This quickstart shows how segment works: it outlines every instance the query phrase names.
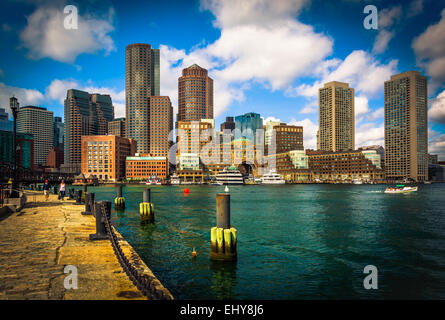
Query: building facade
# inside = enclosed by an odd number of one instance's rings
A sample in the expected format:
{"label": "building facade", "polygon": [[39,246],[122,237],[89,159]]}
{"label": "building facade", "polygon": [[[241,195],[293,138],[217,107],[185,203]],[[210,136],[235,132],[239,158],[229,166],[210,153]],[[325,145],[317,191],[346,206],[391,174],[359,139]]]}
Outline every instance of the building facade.
{"label": "building facade", "polygon": [[231,130],[232,132],[235,128],[235,126],[234,117],[226,117],[225,123],[224,121],[220,126],[220,130],[222,131],[227,130]]}
{"label": "building facade", "polygon": [[303,141],[303,126],[295,126],[283,124],[273,126],[272,141],[271,140],[272,146],[275,142],[275,147],[276,153],[282,153],[294,150],[304,150]]}
{"label": "building facade", "polygon": [[154,157],[147,154],[139,154],[139,155],[126,158],[126,179],[131,181],[138,180],[145,181],[151,177],[155,176],[160,179],[164,180],[168,177],[169,171],[169,165],[167,157]]}
{"label": "building facade", "polygon": [[319,89],[319,129],[317,137],[317,147],[319,150],[336,152],[339,151],[354,150],[355,146],[355,122],[354,89],[349,87],[348,83],[334,81],[325,84],[324,87]]}
{"label": "building facade", "polygon": [[[17,163],[19,168],[28,169],[34,170],[34,142],[32,134],[22,133],[17,133]],[[6,131],[0,130],[0,164],[5,167],[11,167],[13,160],[12,153],[13,155],[13,133],[10,131]]]}
{"label": "building facade", "polygon": [[182,70],[182,75],[178,80],[178,112],[176,121],[198,121],[202,119],[213,119],[213,80],[208,75],[208,71],[194,63],[193,65]]}
{"label": "building facade", "polygon": [[81,160],[81,136],[102,135],[107,134],[108,122],[113,120],[114,116],[114,109],[110,95],[91,94],[90,93],[74,89],[67,90],[67,96],[64,102],[65,124],[64,155],[64,164],[73,168],[72,172],[80,172]]}
{"label": "building facade", "polygon": [[137,141],[138,149],[138,153],[150,153],[150,97],[155,95],[159,96],[160,86],[160,78],[159,49],[152,49],[150,44],[137,43],[126,46],[126,137]]}
{"label": "building facade", "polygon": [[100,135],[94,136],[82,136],[81,141],[82,158],[81,167],[81,173],[86,176],[95,175],[99,180],[108,181],[118,181],[125,178],[125,165],[127,156],[131,156],[135,154],[136,150],[136,141],[118,136]]}
{"label": "building facade", "polygon": [[169,96],[150,96],[150,155],[158,157],[168,157],[169,151],[173,143],[173,108]]}
{"label": "building facade", "polygon": [[125,118],[118,118],[113,120],[108,123],[108,135],[113,135],[122,137],[126,137],[125,133],[126,123]]}
{"label": "building facade", "polygon": [[59,145],[59,146],[51,148],[48,154],[47,162],[47,166],[51,168],[60,168],[60,167],[64,162],[64,153],[63,149],[61,145]]}
{"label": "building facade", "polygon": [[34,148],[33,153],[34,161],[34,165],[46,165],[49,150],[53,147],[54,140],[53,117],[53,112],[49,111],[45,108],[33,106],[20,107],[17,118],[17,132],[22,133],[27,133],[32,135],[34,140],[33,141]]}
{"label": "building facade", "polygon": [[385,163],[386,177],[391,180],[401,180],[410,179],[416,181],[424,181],[428,179],[428,130],[427,107],[428,100],[427,91],[427,79],[418,72],[414,71],[409,71],[403,73],[391,76],[390,80],[385,82],[384,96],[385,106]]}
{"label": "building facade", "polygon": [[54,117],[54,142],[53,146],[56,147],[58,147],[60,144],[63,148],[65,127],[61,117],[56,117],[58,116]]}
{"label": "building facade", "polygon": [[247,113],[243,115],[237,116],[235,118],[235,139],[244,138],[248,139],[256,143],[261,143],[261,141],[257,141],[256,133],[259,128],[263,134],[259,134],[260,138],[261,136],[264,144],[263,120],[259,114],[251,112],[253,113]]}

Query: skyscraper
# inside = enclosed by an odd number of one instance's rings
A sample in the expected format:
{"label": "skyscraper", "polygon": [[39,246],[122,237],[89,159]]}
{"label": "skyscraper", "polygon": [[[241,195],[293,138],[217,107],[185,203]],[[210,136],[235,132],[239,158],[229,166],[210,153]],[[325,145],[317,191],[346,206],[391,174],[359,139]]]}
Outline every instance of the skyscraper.
{"label": "skyscraper", "polygon": [[[153,156],[164,157],[168,157],[168,152],[173,142],[168,140],[169,134],[173,129],[173,109],[169,96],[152,96],[150,99],[150,154]],[[171,138],[173,139],[173,134]]]}
{"label": "skyscraper", "polygon": [[125,131],[126,123],[125,118],[116,118],[108,123],[108,135],[113,135],[123,137],[125,137]]}
{"label": "skyscraper", "polygon": [[178,107],[177,122],[182,121],[198,121],[202,119],[213,119],[213,80],[208,75],[208,71],[194,63],[193,65],[182,70],[182,75],[178,80]]}
{"label": "skyscraper", "polygon": [[54,117],[54,142],[53,146],[56,147],[63,144],[64,142],[64,135],[65,127],[61,117],[56,117],[58,116]]}
{"label": "skyscraper", "polygon": [[355,146],[355,128],[354,93],[354,89],[349,87],[349,84],[335,81],[324,84],[324,87],[319,89],[319,130],[317,138],[317,146],[320,150],[327,151],[340,151],[353,150]]}
{"label": "skyscraper", "polygon": [[64,161],[64,164],[74,168],[74,171],[80,172],[81,158],[81,136],[88,135],[105,135],[107,131],[108,122],[114,118],[114,109],[110,95],[93,94],[75,89],[71,89],[67,91],[67,96],[64,103],[65,123]]}
{"label": "skyscraper", "polygon": [[226,121],[221,124],[220,127],[221,131],[228,130],[234,131],[235,127],[234,117],[226,117]]}
{"label": "skyscraper", "polygon": [[394,179],[394,180],[411,178],[416,181],[423,181],[428,179],[428,136],[427,113],[427,79],[416,71],[408,71],[403,73],[391,76],[390,80],[385,81],[384,95],[385,105],[385,167],[387,179]]}
{"label": "skyscraper", "polygon": [[54,140],[53,139],[54,132],[53,131],[53,112],[49,111],[45,108],[33,106],[20,107],[17,118],[17,132],[22,133],[33,134],[33,143],[34,165],[46,165],[49,150],[53,147]]}
{"label": "skyscraper", "polygon": [[143,153],[149,153],[150,149],[150,114],[149,97],[155,95],[159,95],[160,88],[159,53],[159,49],[152,49],[151,45],[138,43],[126,46],[126,136],[137,141],[138,152]]}
{"label": "skyscraper", "polygon": [[263,120],[259,114],[251,112],[253,113],[247,113],[243,115],[237,116],[235,118],[235,139],[244,138],[248,139],[255,143],[256,143],[256,133],[258,129],[263,130]]}

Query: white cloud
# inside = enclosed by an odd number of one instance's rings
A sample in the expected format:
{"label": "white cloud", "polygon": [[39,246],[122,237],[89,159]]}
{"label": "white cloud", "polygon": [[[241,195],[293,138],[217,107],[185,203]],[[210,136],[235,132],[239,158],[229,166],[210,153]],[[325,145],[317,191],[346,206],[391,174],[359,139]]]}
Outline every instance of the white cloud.
{"label": "white cloud", "polygon": [[308,97],[317,97],[319,88],[323,87],[324,83],[335,81],[347,82],[351,87],[355,88],[356,93],[361,93],[367,95],[376,95],[377,93],[382,91],[384,79],[389,79],[391,75],[396,72],[398,61],[396,60],[392,60],[387,64],[380,63],[370,54],[362,50],[355,50],[347,56],[345,60],[339,64],[334,69],[329,72],[325,72],[323,78],[312,85],[303,84],[294,89],[293,89],[297,94]]}
{"label": "white cloud", "polygon": [[222,113],[228,105],[235,101],[244,101],[244,91],[249,88],[249,82],[253,81],[261,83],[270,90],[286,89],[290,82],[300,76],[310,74],[328,56],[332,53],[333,40],[323,34],[315,32],[311,26],[300,23],[295,17],[307,1],[277,1],[255,0],[240,1],[228,0],[219,1],[209,0],[201,0],[202,9],[211,11],[215,17],[214,25],[221,29],[221,36],[212,43],[195,47],[189,52],[161,45],[161,88],[162,94],[169,95],[176,107],[177,101],[177,79],[180,75],[182,69],[194,63],[209,70],[209,76],[214,79],[214,112],[216,117]]}
{"label": "white cloud", "polygon": [[372,121],[379,119],[383,119],[384,115],[384,108],[382,107],[383,108],[379,108],[374,111],[366,116],[367,120]]}
{"label": "white cloud", "polygon": [[445,90],[444,90],[432,101],[430,109],[429,108],[428,114],[429,118],[433,121],[441,124],[445,124]]}
{"label": "white cloud", "polygon": [[41,104],[44,100],[44,95],[40,91],[33,89],[22,88],[10,86],[5,85],[4,83],[0,82],[0,107],[5,108],[6,112],[10,113],[9,102],[10,97],[14,96],[19,100],[20,106],[33,105],[37,105]]}
{"label": "white cloud", "polygon": [[115,49],[114,43],[109,34],[114,30],[112,23],[114,11],[111,7],[105,17],[95,17],[88,13],[78,16],[78,30],[68,30],[64,28],[64,16],[63,11],[59,8],[43,6],[36,9],[27,19],[27,25],[20,35],[24,47],[28,49],[28,57],[34,59],[39,59],[48,57],[58,61],[70,63],[74,62],[77,56],[83,53],[94,53],[100,50],[104,50],[106,55]]}
{"label": "white cloud", "polygon": [[377,145],[384,146],[384,126],[382,125],[376,127],[376,124],[370,122],[362,125],[356,128],[355,135],[355,149],[362,146]]}
{"label": "white cloud", "polygon": [[263,124],[266,124],[268,122],[281,122],[281,120],[280,119],[273,116],[270,116],[264,119],[263,117]]}
{"label": "white cloud", "polygon": [[443,81],[445,81],[445,8],[441,13],[441,19],[438,23],[430,25],[424,32],[413,40],[412,46],[415,52],[418,64],[426,69],[426,73],[430,76],[434,86]]}
{"label": "white cloud", "polygon": [[445,134],[441,134],[429,142],[429,148],[428,152],[431,154],[438,154],[439,161],[440,160],[445,160]]}
{"label": "white cloud", "polygon": [[365,114],[366,114],[370,111],[369,108],[368,100],[366,96],[361,95],[359,96],[355,96],[354,102],[355,112],[355,121],[356,125],[360,122],[361,122]]}
{"label": "white cloud", "polygon": [[289,125],[302,126],[303,126],[303,140],[304,138],[303,144],[305,149],[317,149],[317,135],[318,125],[311,121],[310,119],[306,118],[306,119],[299,121],[292,119],[289,123]]}
{"label": "white cloud", "polygon": [[314,100],[306,104],[300,111],[300,113],[304,114],[308,114],[317,112],[318,108],[318,100]]}
{"label": "white cloud", "polygon": [[383,52],[386,50],[391,39],[392,39],[396,33],[385,30],[381,30],[378,34],[375,41],[373,49],[373,52],[378,54]]}
{"label": "white cloud", "polygon": [[91,93],[108,94],[111,96],[113,105],[114,107],[115,117],[125,117],[125,90],[119,91],[113,88],[104,87],[96,86],[90,83],[84,84],[78,82],[78,81],[70,79],[63,80],[55,79],[50,84],[45,91],[45,97],[49,100],[53,100],[58,102],[63,105],[65,97],[66,99],[67,90],[72,89],[76,89],[84,91]]}
{"label": "white cloud", "polygon": [[413,0],[410,4],[407,11],[407,17],[409,18],[417,15],[423,12],[423,0]]}

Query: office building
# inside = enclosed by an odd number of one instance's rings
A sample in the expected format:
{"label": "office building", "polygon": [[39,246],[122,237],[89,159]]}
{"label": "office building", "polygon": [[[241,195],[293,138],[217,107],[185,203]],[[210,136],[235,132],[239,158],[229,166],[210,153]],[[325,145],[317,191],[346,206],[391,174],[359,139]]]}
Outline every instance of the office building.
{"label": "office building", "polygon": [[[32,134],[24,133],[17,133],[17,163],[19,168],[28,169],[34,170],[34,140]],[[10,131],[6,131],[0,130],[0,164],[2,168],[0,171],[8,171],[13,167],[11,167],[13,160],[12,153],[13,155],[13,133]]]}
{"label": "office building", "polygon": [[9,120],[8,121],[9,115],[5,110],[4,108],[0,108],[0,130],[5,131],[13,131],[13,121]]}
{"label": "office building", "polygon": [[63,145],[61,144],[56,147],[52,147],[49,151],[47,161],[47,166],[51,168],[60,168],[60,167],[64,162],[64,156]]}
{"label": "office building", "polygon": [[[168,157],[169,150],[173,143],[173,109],[169,96],[151,96],[150,99],[150,153],[152,156],[163,157]],[[170,139],[172,141],[169,141],[169,134],[171,134]]]}
{"label": "office building", "polygon": [[60,145],[64,146],[63,145],[64,141],[64,137],[65,127],[61,117],[56,117],[58,116],[54,117],[54,142],[53,146],[56,147],[57,147]]}
{"label": "office building", "polygon": [[[243,115],[237,116],[235,118],[235,139],[244,138],[248,139],[256,143],[264,143],[264,139],[263,120],[259,114],[251,112],[253,113],[247,113]],[[259,133],[257,138],[257,131],[260,129]],[[257,141],[259,137],[262,141]]]}
{"label": "office building", "polygon": [[202,68],[196,64],[182,70],[182,75],[178,80],[178,112],[176,121],[198,121],[202,119],[213,119],[213,80],[208,76],[208,72],[206,69]]}
{"label": "office building", "polygon": [[108,135],[113,135],[123,137],[125,137],[125,127],[126,125],[125,118],[118,118],[113,120],[108,123]]}
{"label": "office building", "polygon": [[295,126],[283,124],[273,126],[272,135],[270,138],[270,145],[273,148],[267,148],[268,151],[275,150],[275,153],[282,153],[294,150],[304,150],[303,141],[303,126]]}
{"label": "office building", "polygon": [[225,130],[229,130],[233,131],[235,128],[235,126],[234,117],[226,117],[225,123],[224,121],[220,126],[221,131],[223,132]]}
{"label": "office building", "polygon": [[317,146],[319,150],[336,152],[339,151],[354,150],[355,146],[355,127],[354,94],[354,89],[349,87],[347,83],[334,81],[325,84],[324,87],[319,89],[319,130],[317,136]]}
{"label": "office building", "polygon": [[148,154],[138,154],[134,156],[130,156],[126,158],[126,180],[140,180],[145,181],[151,177],[156,177],[163,181],[167,178],[169,171],[169,165],[167,157],[163,157],[151,156]]}
{"label": "office building", "polygon": [[402,180],[409,179],[415,181],[424,181],[428,179],[428,146],[427,91],[427,79],[416,71],[410,71],[391,76],[390,80],[386,81],[384,85],[385,131],[385,167],[387,180]]}
{"label": "office building", "polygon": [[119,181],[125,178],[125,171],[126,157],[135,155],[136,149],[136,141],[131,139],[123,138],[118,136],[100,135],[94,136],[82,136],[81,143],[82,154],[81,173],[87,176],[93,175],[97,176],[99,180],[108,181]]}
{"label": "office building", "polygon": [[64,103],[65,121],[64,159],[64,166],[68,167],[66,170],[73,173],[79,173],[81,169],[81,136],[102,135],[107,134],[108,122],[113,120],[114,116],[114,109],[110,95],[93,94],[75,89],[71,89],[67,91],[67,96]]}
{"label": "office building", "polygon": [[151,45],[147,44],[138,43],[126,46],[126,127],[126,137],[137,141],[138,153],[150,153],[150,107],[149,105],[151,96],[159,96],[160,87],[159,54],[159,49],[152,49]]}
{"label": "office building", "polygon": [[32,134],[34,148],[33,153],[34,161],[34,165],[46,165],[49,150],[53,147],[54,140],[53,117],[53,112],[49,111],[45,108],[33,106],[20,107],[17,117],[17,133],[25,133]]}

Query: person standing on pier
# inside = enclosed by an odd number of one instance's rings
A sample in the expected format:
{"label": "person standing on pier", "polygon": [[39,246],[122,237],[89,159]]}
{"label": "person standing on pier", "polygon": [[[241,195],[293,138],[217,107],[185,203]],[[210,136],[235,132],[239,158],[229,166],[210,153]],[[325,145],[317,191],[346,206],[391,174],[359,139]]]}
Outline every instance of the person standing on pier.
{"label": "person standing on pier", "polygon": [[48,180],[45,180],[45,182],[43,186],[44,195],[45,197],[45,201],[48,201],[49,195],[50,186]]}
{"label": "person standing on pier", "polygon": [[61,199],[63,201],[65,196],[66,188],[66,186],[64,180],[62,180],[60,186],[59,190]]}

